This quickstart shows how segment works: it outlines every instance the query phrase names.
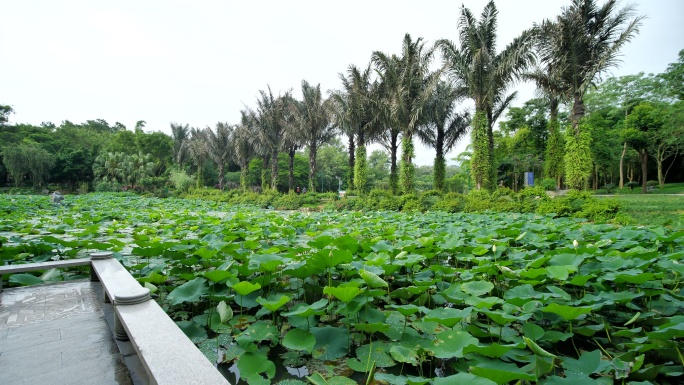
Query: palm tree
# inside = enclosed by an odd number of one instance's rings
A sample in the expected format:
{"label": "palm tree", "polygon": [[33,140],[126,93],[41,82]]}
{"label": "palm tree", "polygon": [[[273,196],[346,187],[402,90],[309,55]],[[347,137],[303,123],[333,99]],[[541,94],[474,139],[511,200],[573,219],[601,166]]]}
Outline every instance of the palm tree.
{"label": "palm tree", "polygon": [[394,87],[391,93],[391,111],[393,119],[401,130],[402,134],[402,151],[401,178],[402,190],[406,193],[412,192],[414,188],[414,167],[412,162],[414,154],[413,135],[416,129],[422,122],[425,116],[424,108],[439,78],[439,72],[431,73],[429,68],[433,55],[433,50],[426,48],[423,39],[419,38],[413,41],[410,35],[406,33],[402,46],[402,52],[400,56],[390,56],[378,51],[373,53],[372,60],[381,78],[396,76],[393,81]]}
{"label": "palm tree", "polygon": [[233,153],[232,151],[233,158],[240,168],[240,181],[241,189],[246,193],[248,186],[247,176],[248,178],[249,165],[253,157],[257,155],[253,142],[254,134],[250,128],[245,122],[247,118],[245,111],[241,111],[244,122],[236,127],[232,137]]}
{"label": "palm tree", "polygon": [[93,166],[93,171],[96,181],[115,182],[120,183],[124,181],[125,177],[125,165],[126,155],[122,152],[108,152],[106,153],[101,153],[95,158]]}
{"label": "palm tree", "polygon": [[350,137],[350,144],[349,148],[350,154],[350,170],[353,174],[353,188],[364,192],[367,188],[366,183],[367,179],[366,146],[375,135],[377,127],[373,125],[372,92],[371,70],[370,65],[362,71],[354,65],[349,65],[346,76],[340,72],[339,77],[342,82],[343,90],[333,94],[333,98],[337,100],[337,107],[342,109],[341,112],[348,127],[347,133]]}
{"label": "palm tree", "polygon": [[567,136],[565,155],[566,177],[569,185],[574,188],[584,188],[592,168],[591,153],[589,147],[591,140],[589,131],[582,129],[581,122],[585,114],[584,97],[601,73],[619,63],[619,50],[637,34],[643,17],[639,16],[632,18],[636,12],[634,6],[629,5],[621,9],[617,9],[617,0],[609,0],[599,7],[594,0],[573,0],[570,6],[565,7],[555,21],[547,20],[542,23],[540,29],[544,42],[541,46],[540,56],[543,63],[558,69],[561,81],[567,85],[567,89],[573,105],[570,117],[572,129]]}
{"label": "palm tree", "polygon": [[[285,131],[287,125],[284,118],[286,110],[290,107],[286,105],[291,98],[291,91],[287,91],[283,96],[274,97],[269,85],[268,92],[260,90],[257,100],[257,107],[256,111],[249,110],[249,119],[246,119],[254,128],[260,143],[261,153],[266,161],[266,157],[270,158],[271,168],[271,178],[270,189],[277,190],[278,163],[278,154],[283,148],[285,143],[284,139]],[[264,162],[264,171],[267,165]]]}
{"label": "palm tree", "polygon": [[315,192],[315,182],[317,166],[316,161],[317,151],[320,146],[334,137],[336,133],[333,125],[330,124],[330,109],[328,101],[323,99],[320,87],[320,84],[312,87],[306,80],[302,80],[302,92],[303,98],[301,102],[297,103],[297,109],[295,113],[295,118],[298,135],[309,150],[309,191]]}
{"label": "palm tree", "polygon": [[216,124],[215,133],[210,127],[206,127],[204,131],[206,142],[206,146],[207,154],[212,161],[216,164],[219,178],[219,189],[223,189],[224,183],[224,170],[233,155],[234,148],[233,141],[234,127],[226,123],[220,122]]}
{"label": "palm tree", "polygon": [[399,58],[392,54],[392,56],[381,73],[379,81],[375,83],[374,98],[374,104],[373,108],[375,117],[377,124],[380,128],[377,140],[390,154],[390,188],[393,194],[399,193],[399,178],[397,165],[399,142],[401,131],[392,111],[394,90],[397,88],[397,82],[399,75]]}
{"label": "palm tree", "polygon": [[183,125],[176,123],[171,123],[171,129],[174,142],[173,151],[174,161],[179,164],[182,169],[183,164],[187,156],[187,147],[189,136],[189,132],[190,130],[188,125]]}
{"label": "palm tree", "polygon": [[355,139],[356,133],[356,129],[350,120],[348,112],[350,108],[350,98],[346,93],[339,91],[330,91],[331,109],[331,121],[334,127],[348,137],[348,144],[347,148],[348,154],[348,162],[347,187],[349,190],[353,190],[355,186],[354,179],[355,157],[355,149],[356,143]]}
{"label": "palm tree", "polygon": [[146,177],[153,175],[155,164],[152,159],[152,155],[140,152],[137,154],[133,154],[124,158],[123,166],[125,178],[133,188]]}
{"label": "palm tree", "polygon": [[202,130],[194,127],[189,130],[190,134],[187,143],[187,150],[190,158],[196,167],[196,187],[198,188],[204,185],[202,178],[203,170],[206,158],[208,153],[206,133]]}
{"label": "palm tree", "polygon": [[568,86],[573,105],[570,117],[573,131],[579,132],[579,122],[585,116],[584,97],[601,73],[619,64],[619,50],[638,33],[643,16],[633,17],[636,10],[632,4],[617,10],[617,0],[609,0],[599,7],[594,0],[572,0],[571,5],[565,7],[555,21],[547,20],[542,23],[545,42],[542,46],[541,61],[559,69],[559,75]]}
{"label": "palm tree", "polygon": [[456,103],[462,96],[458,94],[458,90],[445,82],[440,81],[425,108],[427,117],[424,125],[416,132],[423,143],[435,149],[436,153],[434,164],[434,188],[440,191],[444,190],[446,166],[445,153],[450,151],[461,138],[466,134],[470,124],[470,115],[466,112],[460,114],[456,112]]}
{"label": "palm tree", "polygon": [[494,123],[515,97],[517,92],[507,94],[508,89],[536,59],[531,48],[534,42],[532,30],[524,31],[499,53],[496,52],[496,33],[498,12],[492,0],[484,8],[478,22],[468,8],[462,7],[458,23],[460,45],[457,47],[452,41],[441,40],[436,43],[441,48],[446,67],[452,79],[475,103],[475,113],[472,132],[473,154],[471,160],[471,165],[477,189],[493,189],[496,184],[496,170],[494,166],[494,153],[493,127]]}

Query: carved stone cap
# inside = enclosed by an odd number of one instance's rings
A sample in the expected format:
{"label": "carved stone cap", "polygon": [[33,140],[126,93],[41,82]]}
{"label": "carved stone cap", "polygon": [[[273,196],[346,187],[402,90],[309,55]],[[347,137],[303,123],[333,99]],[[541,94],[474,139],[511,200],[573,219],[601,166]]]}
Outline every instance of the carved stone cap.
{"label": "carved stone cap", "polygon": [[122,305],[133,305],[142,303],[148,301],[150,298],[150,290],[147,288],[141,288],[134,291],[127,293],[116,295],[114,299],[114,304],[119,306]]}
{"label": "carved stone cap", "polygon": [[102,252],[95,252],[90,254],[91,261],[92,260],[97,260],[108,259],[112,258],[113,254],[113,252],[109,251],[104,251]]}

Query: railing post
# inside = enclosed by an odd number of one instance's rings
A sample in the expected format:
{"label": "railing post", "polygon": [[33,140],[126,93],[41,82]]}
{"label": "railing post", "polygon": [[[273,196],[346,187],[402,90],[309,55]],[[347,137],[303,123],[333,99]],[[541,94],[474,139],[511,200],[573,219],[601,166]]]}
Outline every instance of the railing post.
{"label": "railing post", "polygon": [[[100,260],[109,259],[113,257],[113,252],[109,251],[102,252],[95,252],[90,254],[91,261],[96,260]],[[90,273],[90,280],[93,282],[99,282],[100,280],[95,269],[91,262]],[[111,303],[110,299],[108,296],[106,291],[104,291],[104,298],[103,303]]]}
{"label": "railing post", "polygon": [[142,303],[150,300],[150,290],[147,288],[141,288],[129,293],[115,296],[114,300],[115,310],[115,315],[114,332],[116,340],[125,341],[130,340],[125,330],[119,316],[116,311],[116,307],[133,305]]}

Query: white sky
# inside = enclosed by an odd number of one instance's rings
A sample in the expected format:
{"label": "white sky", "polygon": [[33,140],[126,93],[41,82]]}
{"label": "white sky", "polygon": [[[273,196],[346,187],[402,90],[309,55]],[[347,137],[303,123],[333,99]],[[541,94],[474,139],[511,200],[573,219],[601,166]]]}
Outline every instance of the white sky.
{"label": "white sky", "polygon": [[[319,1],[84,1],[4,1],[0,9],[0,102],[14,107],[13,122],[39,124],[44,121],[59,123],[64,120],[80,123],[90,119],[106,119],[111,125],[118,120],[132,130],[137,120],[147,121],[146,130],[170,131],[169,122],[187,123],[195,127],[213,126],[219,121],[238,123],[240,109],[254,105],[258,91],[270,85],[275,93],[292,88],[298,97],[302,78],[325,89],[340,88],[338,74],[352,64],[365,68],[374,50],[398,54],[404,34],[425,38],[429,44],[440,38],[457,39],[456,23],[462,2],[478,17],[486,2],[482,0],[448,1]],[[623,51],[623,64],[611,72],[616,76],[645,72],[661,73],[684,46],[684,0],[636,0],[638,13],[648,15],[640,34]],[[499,13],[498,45],[500,49],[523,30],[545,18],[555,17],[569,1],[551,0],[509,0],[496,2]],[[522,83],[515,106],[533,97],[534,86]],[[416,164],[431,164],[434,152],[420,147]],[[470,141],[466,137],[449,156],[455,156]]]}

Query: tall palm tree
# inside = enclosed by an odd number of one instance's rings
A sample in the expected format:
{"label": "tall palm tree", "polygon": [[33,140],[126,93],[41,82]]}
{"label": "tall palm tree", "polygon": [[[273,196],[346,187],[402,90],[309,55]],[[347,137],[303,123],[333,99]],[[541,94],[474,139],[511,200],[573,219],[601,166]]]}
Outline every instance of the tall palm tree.
{"label": "tall palm tree", "polygon": [[628,5],[621,9],[617,8],[618,0],[608,0],[600,7],[595,0],[572,0],[571,4],[565,7],[555,21],[547,20],[543,22],[541,28],[545,41],[540,54],[541,61],[559,69],[559,75],[568,86],[573,105],[570,117],[573,131],[579,132],[579,122],[585,116],[584,97],[601,73],[618,64],[620,49],[636,35],[643,20],[643,16],[634,16],[636,11],[634,5]]}
{"label": "tall palm tree", "polygon": [[440,191],[444,190],[446,167],[446,162],[444,154],[452,149],[458,141],[466,134],[470,124],[470,115],[466,112],[460,114],[456,112],[456,102],[462,98],[457,89],[444,81],[440,81],[425,108],[427,117],[424,125],[416,132],[423,143],[435,149],[436,153],[434,164],[434,188]]}
{"label": "tall palm tree", "polygon": [[366,146],[375,135],[376,126],[371,125],[373,121],[372,98],[372,85],[370,64],[364,71],[354,65],[350,65],[346,74],[339,74],[343,90],[333,94],[333,98],[337,99],[338,108],[342,107],[345,120],[349,130],[348,135],[355,136],[355,141],[350,140],[350,170],[353,174],[353,188],[365,192],[367,179]]}
{"label": "tall palm tree", "polygon": [[232,137],[234,133],[234,127],[226,123],[220,122],[215,125],[215,132],[210,127],[206,127],[204,131],[206,142],[206,148],[208,157],[216,164],[219,178],[219,189],[223,189],[224,185],[224,169],[232,157],[234,149]]}
{"label": "tall palm tree", "polygon": [[356,139],[356,128],[352,123],[348,113],[351,101],[347,93],[337,90],[330,92],[331,108],[331,122],[336,129],[348,137],[348,142],[347,148],[348,154],[348,163],[347,188],[352,191],[355,186],[354,176]]}
{"label": "tall palm tree", "polygon": [[245,193],[248,188],[248,177],[249,165],[252,159],[257,156],[257,152],[253,142],[255,135],[253,131],[247,123],[248,117],[247,113],[243,110],[241,111],[242,119],[241,124],[236,127],[232,137],[233,154],[233,158],[240,168],[240,182],[241,188]]}
{"label": "tall palm tree", "polygon": [[620,49],[638,33],[643,17],[635,16],[635,9],[632,4],[621,9],[617,9],[617,0],[608,0],[601,7],[593,0],[573,0],[569,6],[563,8],[561,14],[554,20],[546,20],[541,24],[540,31],[545,43],[541,45],[540,59],[544,64],[558,69],[561,80],[566,84],[572,103],[570,118],[573,127],[567,136],[565,155],[566,177],[569,185],[574,188],[584,188],[592,168],[591,153],[589,147],[591,140],[589,132],[582,129],[581,122],[585,114],[584,97],[601,73],[618,64]]}
{"label": "tall palm tree", "polygon": [[190,128],[190,133],[187,145],[188,153],[190,158],[196,167],[196,187],[198,188],[204,185],[202,176],[206,158],[208,154],[206,133],[202,129],[194,128]]}
{"label": "tall palm tree", "polygon": [[321,92],[320,85],[312,86],[305,80],[302,80],[302,101],[296,104],[298,107],[295,114],[295,118],[298,134],[301,139],[309,149],[309,191],[315,192],[315,184],[317,167],[316,162],[317,151],[320,146],[334,137],[336,133],[330,119],[330,102],[324,100]]}
{"label": "tall palm tree", "polygon": [[446,67],[454,82],[460,85],[465,93],[475,101],[475,113],[471,135],[473,146],[473,154],[471,160],[472,173],[477,188],[493,189],[496,184],[496,170],[494,166],[494,155],[493,124],[516,96],[516,92],[508,94],[508,89],[536,59],[531,49],[534,41],[532,30],[524,31],[499,53],[496,52],[497,12],[494,2],[490,1],[483,9],[479,22],[466,7],[462,6],[458,22],[459,46],[448,40],[441,40],[436,43],[441,48]]}
{"label": "tall palm tree", "polygon": [[396,76],[392,93],[391,109],[394,121],[402,131],[402,156],[400,181],[404,192],[408,193],[414,191],[414,167],[412,162],[414,154],[413,135],[425,117],[424,108],[439,78],[439,72],[431,72],[429,68],[433,55],[433,50],[425,47],[425,43],[421,37],[413,41],[410,35],[406,34],[403,40],[401,56],[390,56],[378,51],[373,53],[372,60],[382,78],[393,72]]}
{"label": "tall palm tree", "polygon": [[285,143],[284,138],[285,134],[286,124],[284,117],[285,113],[288,108],[287,104],[291,97],[291,91],[288,90],[284,95],[274,96],[269,85],[267,92],[260,89],[257,101],[257,107],[256,111],[249,111],[250,118],[248,120],[254,127],[261,145],[265,151],[262,152],[263,156],[270,158],[271,178],[270,189],[277,190],[278,165],[278,154],[283,148]]}
{"label": "tall palm tree", "polygon": [[187,124],[184,125],[176,123],[170,123],[174,143],[173,148],[173,152],[174,162],[178,163],[182,168],[187,156],[187,145],[189,137],[189,132],[190,130]]}
{"label": "tall palm tree", "polygon": [[377,124],[380,128],[377,140],[390,154],[390,188],[393,194],[399,193],[399,177],[397,164],[398,156],[399,143],[401,132],[399,125],[395,120],[396,117],[392,110],[393,104],[394,91],[397,87],[397,83],[399,76],[399,58],[395,55],[391,56],[382,72],[379,73],[379,80],[375,83],[374,98],[374,114]]}

